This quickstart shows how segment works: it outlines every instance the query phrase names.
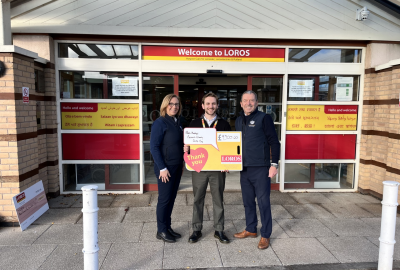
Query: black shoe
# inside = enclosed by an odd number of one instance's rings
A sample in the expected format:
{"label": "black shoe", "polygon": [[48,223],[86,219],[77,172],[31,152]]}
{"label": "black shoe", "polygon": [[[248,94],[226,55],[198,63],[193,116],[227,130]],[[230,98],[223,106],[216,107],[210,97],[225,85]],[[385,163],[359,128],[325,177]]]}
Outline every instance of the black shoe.
{"label": "black shoe", "polygon": [[175,237],[174,237],[167,232],[168,233],[164,232],[160,232],[162,233],[157,232],[156,237],[157,239],[162,240],[165,242],[172,243],[176,242]]}
{"label": "black shoe", "polygon": [[202,235],[201,231],[193,231],[192,235],[189,238],[189,243],[196,243]]}
{"label": "black shoe", "polygon": [[172,228],[168,229],[168,231],[172,236],[176,238],[176,239],[181,238],[181,234],[174,232]]}
{"label": "black shoe", "polygon": [[226,244],[230,243],[230,241],[225,235],[223,231],[215,231],[214,237],[218,239],[219,239],[220,242]]}

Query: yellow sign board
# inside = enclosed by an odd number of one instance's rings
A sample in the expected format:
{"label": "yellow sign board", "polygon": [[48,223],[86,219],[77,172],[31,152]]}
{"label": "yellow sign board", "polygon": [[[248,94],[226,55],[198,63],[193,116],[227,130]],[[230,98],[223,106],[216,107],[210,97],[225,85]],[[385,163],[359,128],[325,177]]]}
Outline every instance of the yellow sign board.
{"label": "yellow sign board", "polygon": [[190,152],[183,155],[186,163],[186,168],[190,171],[219,171],[223,170],[238,171],[242,171],[242,143],[241,132],[231,131],[222,131],[220,132],[213,128],[184,128],[184,143],[190,146]]}
{"label": "yellow sign board", "polygon": [[61,107],[62,129],[85,130],[137,130],[140,128],[139,123],[139,104],[126,104],[104,103],[61,103]]}
{"label": "yellow sign board", "polygon": [[287,130],[357,130],[357,121],[358,105],[287,105],[287,124],[286,126]]}

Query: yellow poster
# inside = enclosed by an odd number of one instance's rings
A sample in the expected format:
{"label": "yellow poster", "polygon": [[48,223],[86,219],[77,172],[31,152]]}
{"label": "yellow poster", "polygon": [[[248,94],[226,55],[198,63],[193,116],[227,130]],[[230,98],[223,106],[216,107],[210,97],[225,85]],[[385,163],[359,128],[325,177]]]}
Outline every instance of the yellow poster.
{"label": "yellow poster", "polygon": [[357,130],[357,121],[358,105],[287,105],[287,130]]}
{"label": "yellow poster", "polygon": [[61,107],[62,129],[97,130],[101,129],[110,130],[139,130],[139,104],[126,104],[104,103],[61,103]]}
{"label": "yellow poster", "polygon": [[242,171],[242,143],[241,132],[231,131],[222,131],[220,132],[213,128],[184,128],[184,142],[186,145],[190,145],[190,152],[183,155],[186,163],[186,168],[190,171],[219,171],[223,170],[238,171]]}

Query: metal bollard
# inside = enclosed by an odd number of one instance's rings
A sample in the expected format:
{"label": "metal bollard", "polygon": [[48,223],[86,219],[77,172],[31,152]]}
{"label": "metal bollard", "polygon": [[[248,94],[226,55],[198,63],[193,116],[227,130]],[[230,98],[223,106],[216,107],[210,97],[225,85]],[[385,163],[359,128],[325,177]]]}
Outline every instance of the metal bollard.
{"label": "metal bollard", "polygon": [[81,188],[83,197],[83,206],[82,210],[83,214],[83,249],[82,251],[84,255],[84,270],[98,270],[98,253],[99,249],[98,244],[98,209],[97,192],[98,186],[93,185],[89,185]]}
{"label": "metal bollard", "polygon": [[384,186],[383,191],[382,210],[381,225],[381,229],[379,241],[380,241],[379,253],[378,270],[391,270],[393,263],[393,255],[395,240],[395,236],[396,218],[398,202],[397,203],[398,193],[398,189],[399,183],[394,181],[384,181],[383,184]]}

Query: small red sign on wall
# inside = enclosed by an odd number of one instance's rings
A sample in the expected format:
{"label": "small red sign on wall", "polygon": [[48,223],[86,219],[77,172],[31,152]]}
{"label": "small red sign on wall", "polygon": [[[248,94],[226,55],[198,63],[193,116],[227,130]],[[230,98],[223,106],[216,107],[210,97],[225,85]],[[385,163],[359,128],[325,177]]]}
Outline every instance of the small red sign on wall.
{"label": "small red sign on wall", "polygon": [[27,87],[22,87],[23,103],[29,103],[29,88]]}

